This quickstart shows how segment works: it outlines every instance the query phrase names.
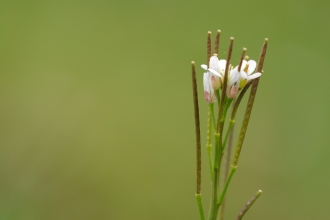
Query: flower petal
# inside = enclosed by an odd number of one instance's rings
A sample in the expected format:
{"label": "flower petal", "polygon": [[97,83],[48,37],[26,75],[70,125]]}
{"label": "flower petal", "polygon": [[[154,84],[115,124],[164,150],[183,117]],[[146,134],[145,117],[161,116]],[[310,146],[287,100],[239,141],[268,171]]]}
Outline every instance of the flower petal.
{"label": "flower petal", "polygon": [[259,73],[255,73],[251,75],[250,75],[247,77],[248,81],[252,79],[253,79],[257,78],[261,76],[261,73],[257,72]]}
{"label": "flower petal", "polygon": [[248,73],[249,76],[252,72],[253,74],[254,69],[255,71],[256,65],[256,61],[252,60],[249,60],[247,63],[249,64]]}
{"label": "flower petal", "polygon": [[226,66],[226,60],[222,59],[220,60],[219,61],[219,65],[220,73],[223,74],[224,74]]}
{"label": "flower petal", "polygon": [[230,75],[228,85],[229,87],[236,83],[240,80],[240,75],[241,77],[240,71],[239,73],[236,66],[230,73]]}
{"label": "flower petal", "polygon": [[210,89],[210,82],[209,78],[210,80],[209,73],[207,72],[205,72],[203,76],[203,83],[204,91],[208,91],[209,93]]}
{"label": "flower petal", "polygon": [[207,65],[203,64],[202,64],[201,67],[202,68],[205,70],[209,69],[207,67]]}
{"label": "flower petal", "polygon": [[248,77],[247,73],[246,73],[242,70],[241,69],[240,74],[241,78],[243,79],[247,79]]}
{"label": "flower petal", "polygon": [[208,69],[208,71],[217,76],[222,78],[222,75],[221,75],[216,71],[212,69]]}
{"label": "flower petal", "polygon": [[219,61],[217,56],[212,56],[210,59],[209,64],[209,68],[214,70],[218,72],[219,72]]}
{"label": "flower petal", "polygon": [[237,71],[234,76],[231,80],[232,82],[233,80],[232,84],[233,84],[237,83],[240,79],[240,75],[241,76],[239,72]]}
{"label": "flower petal", "polygon": [[242,63],[241,70],[243,70],[246,66],[248,62],[245,60],[243,60]]}
{"label": "flower petal", "polygon": [[214,90],[211,83],[211,74],[209,72],[205,72],[203,76],[204,95],[205,100],[209,103],[211,103],[216,102],[217,98],[214,92]]}

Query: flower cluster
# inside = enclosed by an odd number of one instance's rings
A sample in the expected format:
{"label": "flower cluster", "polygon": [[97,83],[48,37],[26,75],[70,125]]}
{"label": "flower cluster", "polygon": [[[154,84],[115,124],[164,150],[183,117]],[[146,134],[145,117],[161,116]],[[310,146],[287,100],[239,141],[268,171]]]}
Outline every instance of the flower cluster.
{"label": "flower cluster", "polygon": [[[223,59],[219,60],[217,54],[214,54],[209,61],[209,65],[202,64],[201,67],[205,70],[203,78],[204,92],[204,98],[208,103],[212,103],[217,101],[217,96],[215,90],[221,89],[222,87],[227,61]],[[260,77],[262,73],[256,72],[258,73],[253,73],[256,67],[256,61],[252,60],[247,61],[243,60],[240,66],[233,67],[232,65],[228,65],[229,70],[228,71],[228,78],[227,85],[226,94],[228,98],[233,99],[244,86],[251,80]]]}

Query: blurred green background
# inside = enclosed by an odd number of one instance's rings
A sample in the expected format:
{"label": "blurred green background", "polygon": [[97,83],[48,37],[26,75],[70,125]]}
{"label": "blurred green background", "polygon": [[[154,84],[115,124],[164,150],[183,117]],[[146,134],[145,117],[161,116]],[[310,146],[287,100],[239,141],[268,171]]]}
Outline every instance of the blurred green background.
{"label": "blurred green background", "polygon": [[[47,220],[68,219],[113,219],[117,220],[140,219],[199,219],[195,196],[195,143],[191,87],[190,61],[195,59],[199,77],[203,146],[205,146],[206,105],[202,97],[202,69],[198,66],[206,61],[206,32],[212,30],[214,38],[217,28],[222,30],[219,57],[225,58],[230,35],[235,37],[233,64],[237,64],[242,47],[247,47],[250,58],[257,60],[265,36],[269,38],[269,47],[249,128],[236,173],[228,192],[226,219],[234,219],[246,202],[259,188],[264,192],[244,219],[327,219],[329,215],[330,179],[329,118],[329,74],[326,69],[329,62],[329,16],[330,4],[327,0],[249,1],[86,1],[0,1],[0,219]],[[210,196],[210,185],[205,151],[203,147],[203,182],[202,189],[204,208],[207,213]]]}

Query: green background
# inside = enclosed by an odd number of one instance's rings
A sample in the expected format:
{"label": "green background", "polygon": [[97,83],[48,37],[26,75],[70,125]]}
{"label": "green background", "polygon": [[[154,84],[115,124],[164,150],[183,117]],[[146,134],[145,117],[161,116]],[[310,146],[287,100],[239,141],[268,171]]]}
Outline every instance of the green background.
{"label": "green background", "polygon": [[193,59],[196,63],[199,81],[203,150],[203,175],[202,190],[205,213],[208,209],[210,187],[205,147],[206,104],[202,97],[202,69],[198,67],[206,61],[206,31],[222,30],[219,57],[225,59],[230,35],[235,37],[233,64],[238,62],[242,47],[247,47],[250,58],[257,60],[265,36],[269,39],[269,46],[249,127],[236,173],[228,191],[226,219],[234,219],[246,202],[257,190],[262,189],[263,193],[244,219],[329,219],[330,176],[329,121],[329,53],[330,43],[329,14],[330,6],[328,1],[297,0],[279,1],[252,0],[248,1],[172,1],[85,1],[11,1],[0,0],[0,219],[47,220],[70,219],[142,219],[199,219],[195,196],[195,145],[190,64]]}

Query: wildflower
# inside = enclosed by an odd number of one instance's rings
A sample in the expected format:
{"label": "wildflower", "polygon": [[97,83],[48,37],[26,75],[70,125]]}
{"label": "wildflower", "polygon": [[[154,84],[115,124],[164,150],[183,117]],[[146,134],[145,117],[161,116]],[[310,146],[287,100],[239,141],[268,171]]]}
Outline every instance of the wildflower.
{"label": "wildflower", "polygon": [[210,72],[205,72],[203,78],[204,93],[204,97],[206,101],[210,104],[211,103],[216,102],[217,98],[211,83],[211,77],[212,77]]}
{"label": "wildflower", "polygon": [[228,98],[234,98],[239,91],[240,87],[240,81],[241,75],[239,71],[238,70],[238,66],[235,67],[235,68],[230,71],[229,79],[228,80],[226,93]]}
{"label": "wildflower", "polygon": [[218,60],[218,58],[216,54],[210,58],[209,64],[209,68],[206,67],[208,66],[204,64],[200,66],[205,70],[206,70],[210,73],[211,77],[211,84],[214,90],[218,90],[221,86],[223,77],[224,75],[226,64],[226,60]]}
{"label": "wildflower", "polygon": [[241,76],[240,85],[241,90],[250,80],[257,78],[261,76],[261,73],[257,72],[257,73],[252,74],[254,71],[256,67],[256,61],[252,60],[246,61],[247,60],[243,60],[242,65],[242,67],[240,73]]}

